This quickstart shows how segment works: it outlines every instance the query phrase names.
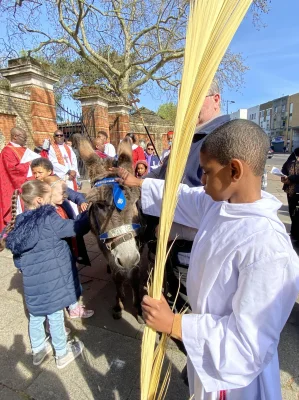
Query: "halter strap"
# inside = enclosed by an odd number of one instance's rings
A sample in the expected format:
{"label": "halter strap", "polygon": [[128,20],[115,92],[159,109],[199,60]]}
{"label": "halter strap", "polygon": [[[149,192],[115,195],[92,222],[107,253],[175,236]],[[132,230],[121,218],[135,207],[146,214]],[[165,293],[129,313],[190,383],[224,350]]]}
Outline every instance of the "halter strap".
{"label": "halter strap", "polygon": [[139,224],[134,223],[132,224],[123,225],[119,227],[117,227],[112,229],[107,232],[103,233],[98,237],[102,240],[104,240],[114,238],[118,236],[126,234],[131,232],[135,232],[136,230],[140,229],[141,225]]}
{"label": "halter strap", "polygon": [[119,184],[116,180],[115,177],[109,177],[99,180],[95,181],[94,185],[92,186],[96,187],[100,187],[104,185],[112,185],[113,189],[113,197],[114,203],[117,209],[121,211],[125,208],[126,204],[126,199],[122,189]]}

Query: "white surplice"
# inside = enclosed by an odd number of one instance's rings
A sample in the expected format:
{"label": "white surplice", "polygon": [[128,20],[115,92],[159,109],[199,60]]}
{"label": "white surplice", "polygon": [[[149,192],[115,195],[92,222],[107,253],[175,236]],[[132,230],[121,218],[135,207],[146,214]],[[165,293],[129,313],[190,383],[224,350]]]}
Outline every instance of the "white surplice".
{"label": "white surplice", "polygon": [[[231,204],[227,202],[215,202],[205,192],[203,188],[191,188],[181,184],[179,199],[174,221],[199,230],[193,242],[187,281],[187,291],[192,310],[192,314],[182,316],[182,327],[183,341],[188,354],[188,372],[190,393],[195,395],[193,400],[217,400],[220,390],[227,390],[226,400],[281,400],[281,395],[279,367],[277,349],[281,330],[285,324],[294,304],[298,292],[299,282],[299,263],[284,226],[277,216],[277,211],[282,204],[272,195],[262,191],[262,199],[250,204]],[[164,182],[160,180],[145,179],[142,186],[142,208],[144,213],[159,216],[161,206]]]}
{"label": "white surplice", "polygon": [[107,143],[105,144],[104,153],[110,157],[114,158],[116,155],[116,151],[114,146],[110,143]]}
{"label": "white surplice", "polygon": [[[58,145],[64,160],[64,165],[60,164],[57,159],[56,154],[53,147],[51,145],[50,147],[48,156],[53,165],[53,170],[55,174],[65,181],[68,187],[74,190],[74,184],[72,180],[67,179],[67,172],[70,170],[74,170],[79,178],[80,176],[78,168],[77,158],[74,152],[70,146],[68,146],[70,150],[71,154],[71,160],[64,146],[65,145]],[[78,206],[74,203],[70,201],[70,203],[76,215],[78,215]]]}

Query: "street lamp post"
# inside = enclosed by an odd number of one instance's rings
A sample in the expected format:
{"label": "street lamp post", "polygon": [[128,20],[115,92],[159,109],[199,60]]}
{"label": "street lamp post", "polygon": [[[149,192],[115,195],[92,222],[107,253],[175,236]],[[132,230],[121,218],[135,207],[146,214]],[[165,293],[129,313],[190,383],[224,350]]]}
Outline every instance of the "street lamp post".
{"label": "street lamp post", "polygon": [[228,104],[233,104],[236,102],[234,101],[226,100],[226,106],[227,116],[228,114]]}

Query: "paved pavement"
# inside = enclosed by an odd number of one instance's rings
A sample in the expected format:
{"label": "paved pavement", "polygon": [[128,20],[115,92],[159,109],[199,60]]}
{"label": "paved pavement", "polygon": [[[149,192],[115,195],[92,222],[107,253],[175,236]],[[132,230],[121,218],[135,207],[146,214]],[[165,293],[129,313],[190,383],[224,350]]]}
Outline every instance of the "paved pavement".
{"label": "paved pavement", "polygon": [[[72,329],[71,338],[78,338],[84,342],[85,346],[84,354],[63,370],[57,371],[53,357],[49,357],[40,367],[33,367],[28,334],[28,323],[23,298],[21,274],[14,268],[11,254],[7,251],[0,254],[0,273],[1,277],[0,298],[0,400],[34,399],[39,400],[83,400],[99,399],[104,400],[139,400],[139,379],[140,349],[143,326],[139,325],[130,311],[131,301],[127,302],[123,320],[114,321],[110,312],[115,293],[111,277],[106,271],[106,264],[98,249],[94,238],[88,234],[86,242],[92,263],[91,267],[80,267],[80,275],[84,291],[83,302],[95,311],[94,317],[82,321],[66,320],[66,325]],[[299,400],[299,327],[288,322],[281,336],[280,355],[283,396],[284,400]],[[173,362],[171,382],[166,399],[172,400],[188,399],[188,390],[180,378],[180,373],[185,363],[185,358],[172,341],[166,357]],[[279,213],[282,220],[289,228],[289,222],[285,196],[281,191],[281,185],[278,178],[268,174],[268,190],[281,199],[284,204]],[[281,166],[286,157],[282,155],[275,155],[268,165],[268,169]],[[293,321],[297,316],[294,312]]]}

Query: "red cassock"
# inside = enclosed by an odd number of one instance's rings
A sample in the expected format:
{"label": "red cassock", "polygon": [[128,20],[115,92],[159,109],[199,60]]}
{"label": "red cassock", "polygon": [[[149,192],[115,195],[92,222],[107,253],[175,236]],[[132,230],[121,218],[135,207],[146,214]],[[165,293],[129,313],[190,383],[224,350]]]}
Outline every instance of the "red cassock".
{"label": "red cassock", "polygon": [[26,180],[30,164],[29,162],[22,164],[20,162],[26,150],[26,147],[15,147],[10,144],[6,145],[0,154],[0,233],[7,224],[11,219],[11,200],[14,190],[19,189]]}

